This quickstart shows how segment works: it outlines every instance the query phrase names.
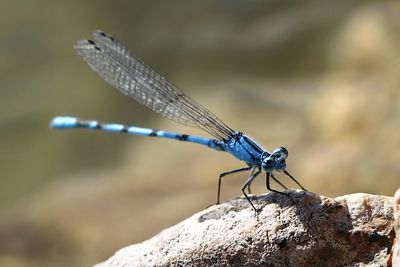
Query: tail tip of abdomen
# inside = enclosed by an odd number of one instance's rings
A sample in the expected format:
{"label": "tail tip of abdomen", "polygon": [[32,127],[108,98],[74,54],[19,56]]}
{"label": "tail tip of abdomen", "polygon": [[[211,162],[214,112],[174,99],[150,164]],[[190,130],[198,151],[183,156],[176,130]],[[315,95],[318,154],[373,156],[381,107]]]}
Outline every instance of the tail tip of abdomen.
{"label": "tail tip of abdomen", "polygon": [[77,126],[78,118],[69,116],[57,116],[52,119],[49,125],[50,128],[59,129],[68,128],[72,128]]}

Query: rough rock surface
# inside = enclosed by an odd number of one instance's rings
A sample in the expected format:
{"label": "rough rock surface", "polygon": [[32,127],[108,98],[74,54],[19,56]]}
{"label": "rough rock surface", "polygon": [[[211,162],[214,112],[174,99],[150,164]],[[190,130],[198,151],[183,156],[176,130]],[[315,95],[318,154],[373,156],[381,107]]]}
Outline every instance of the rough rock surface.
{"label": "rough rock surface", "polygon": [[342,196],[334,199],[302,191],[289,191],[295,205],[287,197],[274,193],[251,198],[262,210],[257,218],[245,199],[240,198],[207,208],[176,225],[163,231],[154,237],[142,243],[129,246],[122,249],[109,259],[95,267],[119,266],[385,266],[389,264],[394,235],[393,220],[393,197],[364,194],[360,193]]}
{"label": "rough rock surface", "polygon": [[395,229],[396,236],[393,247],[392,254],[392,258],[393,258],[392,262],[392,266],[397,267],[395,266],[400,266],[400,189],[395,193],[394,200],[394,231]]}

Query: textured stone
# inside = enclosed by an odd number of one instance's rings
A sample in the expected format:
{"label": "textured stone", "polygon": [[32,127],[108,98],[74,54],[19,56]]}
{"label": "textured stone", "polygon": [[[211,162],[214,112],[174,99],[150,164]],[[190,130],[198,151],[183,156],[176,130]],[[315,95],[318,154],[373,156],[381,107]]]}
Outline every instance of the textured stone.
{"label": "textured stone", "polygon": [[370,195],[361,193],[342,196],[334,199],[302,191],[289,191],[295,205],[287,197],[274,193],[251,198],[262,210],[257,218],[245,199],[240,198],[210,207],[163,231],[154,237],[142,243],[129,246],[120,250],[108,260],[95,266],[100,267],[111,266],[115,267],[128,266],[387,266],[394,236],[393,223],[393,198],[384,196]]}
{"label": "textured stone", "polygon": [[400,189],[395,193],[394,200],[394,228],[396,235],[396,236],[393,247],[392,254],[392,266],[396,267],[400,265]]}

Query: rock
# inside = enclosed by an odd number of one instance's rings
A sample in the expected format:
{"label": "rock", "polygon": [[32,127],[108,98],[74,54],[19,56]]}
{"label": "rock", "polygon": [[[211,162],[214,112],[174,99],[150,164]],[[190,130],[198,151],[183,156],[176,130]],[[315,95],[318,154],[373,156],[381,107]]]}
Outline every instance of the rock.
{"label": "rock", "polygon": [[394,229],[396,236],[393,247],[392,254],[392,266],[400,266],[400,189],[395,193],[394,200]]}
{"label": "rock", "polygon": [[394,237],[392,197],[364,194],[360,193],[342,196],[334,199],[302,191],[288,191],[295,205],[287,197],[274,193],[251,198],[262,210],[257,217],[245,199],[239,198],[217,205],[212,206],[165,230],[149,240],[122,249],[106,261],[95,266],[97,267],[144,266],[357,266],[386,266]]}

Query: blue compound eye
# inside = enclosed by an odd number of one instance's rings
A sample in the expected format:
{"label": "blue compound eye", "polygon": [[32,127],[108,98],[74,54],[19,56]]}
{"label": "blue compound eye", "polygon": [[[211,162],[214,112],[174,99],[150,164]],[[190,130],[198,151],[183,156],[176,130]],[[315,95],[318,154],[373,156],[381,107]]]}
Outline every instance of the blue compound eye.
{"label": "blue compound eye", "polygon": [[279,147],[280,152],[281,150],[282,156],[283,154],[286,159],[288,155],[288,150],[284,147]]}
{"label": "blue compound eye", "polygon": [[288,157],[288,153],[287,149],[283,147],[280,147],[276,149],[272,152],[271,156],[272,156],[277,159],[282,157],[282,158],[286,159]]}

